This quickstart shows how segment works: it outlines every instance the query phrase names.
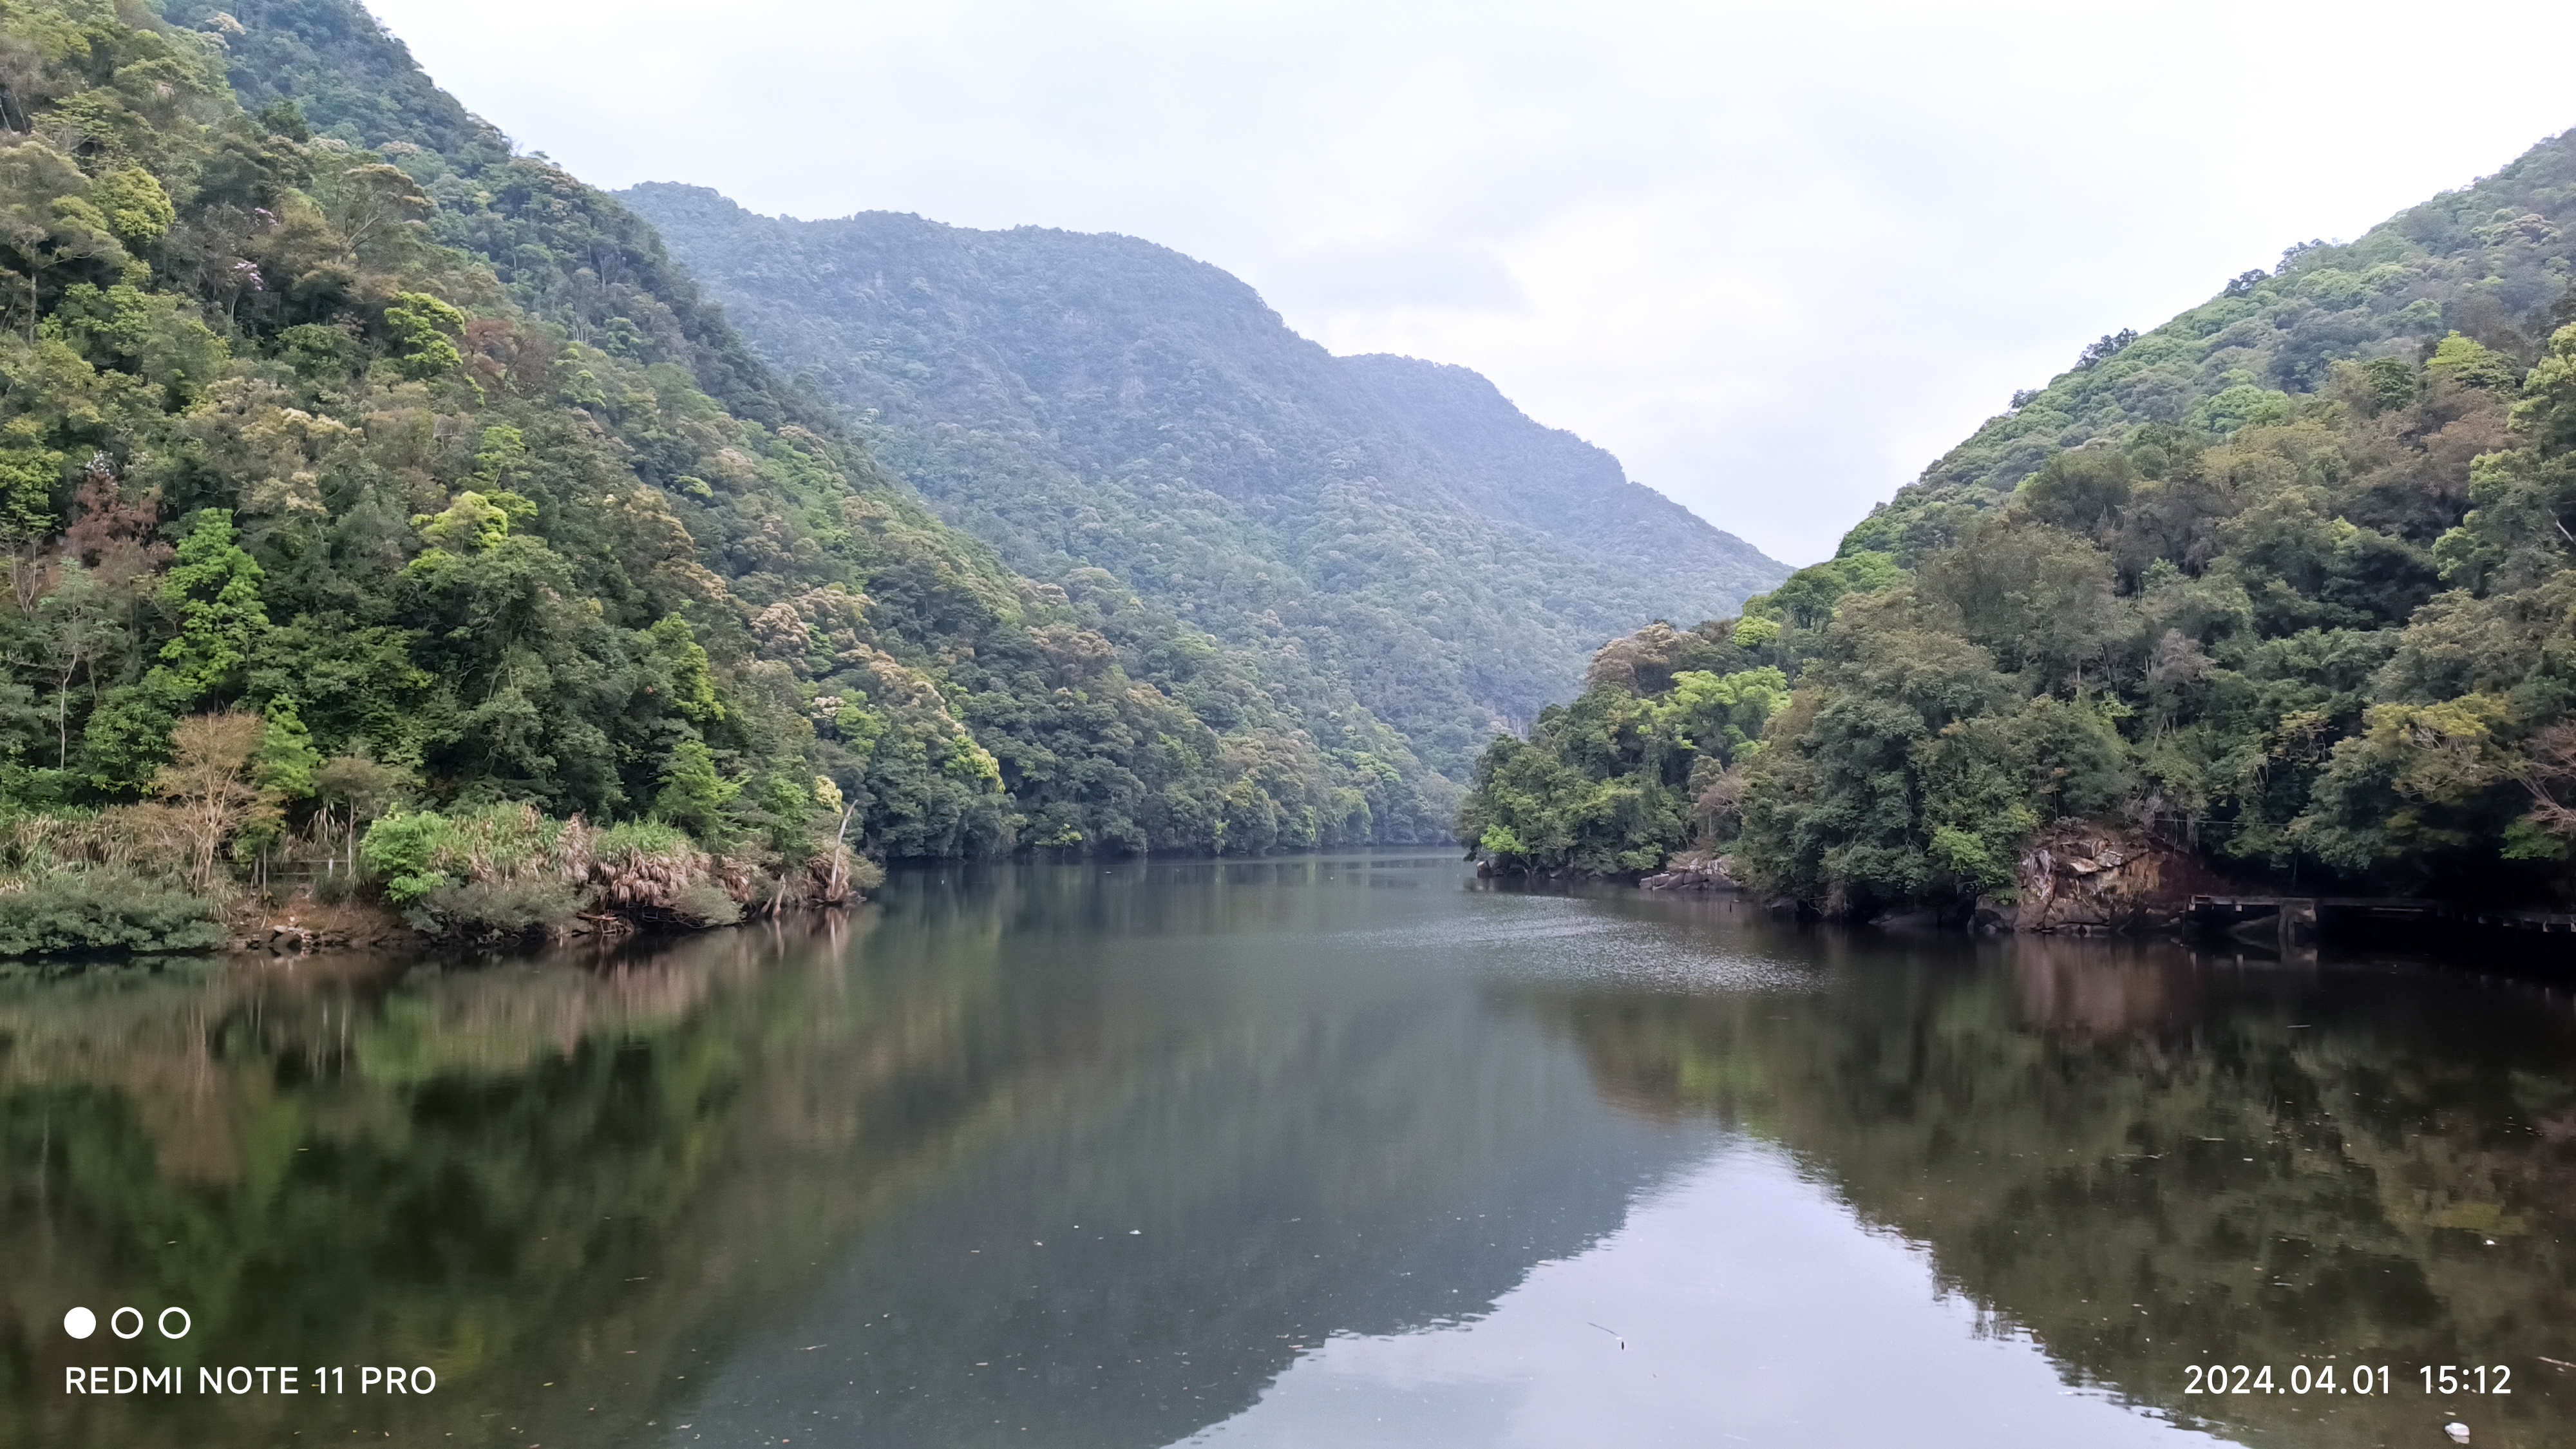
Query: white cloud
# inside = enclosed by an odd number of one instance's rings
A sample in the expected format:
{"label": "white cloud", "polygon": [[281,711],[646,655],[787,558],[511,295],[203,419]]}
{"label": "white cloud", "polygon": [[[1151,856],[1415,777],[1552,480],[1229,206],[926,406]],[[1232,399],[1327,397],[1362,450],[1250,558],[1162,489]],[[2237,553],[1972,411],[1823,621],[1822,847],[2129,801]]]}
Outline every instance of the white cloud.
{"label": "white cloud", "polygon": [[1143,235],[1243,275],[1298,328],[1339,351],[1395,350],[1478,367],[1535,416],[1612,448],[1637,476],[1785,558],[1803,562],[2021,387],[2043,381],[2095,335],[2159,321],[2300,237],[2353,235],[2392,211],[2494,168],[2576,118],[2560,65],[2576,48],[2576,6],[2498,3],[2469,23],[2433,23],[2419,5],[1806,4],[1290,3],[826,4],[816,0],[376,0],[375,9],[449,89],[515,136],[603,186],[660,178],[713,185],[758,210],[814,217],[885,208],[978,227],[1032,223]]}
{"label": "white cloud", "polygon": [[1322,240],[1293,247],[1274,256],[1269,265],[1274,291],[1319,299],[1322,309],[1335,314],[1372,319],[1460,312],[1524,315],[1530,310],[1527,296],[1508,261],[1493,251],[1455,244],[1433,236]]}

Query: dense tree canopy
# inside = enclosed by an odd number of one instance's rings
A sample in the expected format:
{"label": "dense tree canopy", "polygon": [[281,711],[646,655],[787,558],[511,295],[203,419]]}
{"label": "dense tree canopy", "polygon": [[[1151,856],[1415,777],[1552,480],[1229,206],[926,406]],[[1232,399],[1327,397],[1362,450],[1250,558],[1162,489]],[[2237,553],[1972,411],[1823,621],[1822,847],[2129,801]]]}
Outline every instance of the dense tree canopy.
{"label": "dense tree canopy", "polygon": [[2060,452],[2121,439],[2137,427],[2159,423],[2219,434],[2284,415],[2294,399],[2325,389],[2338,362],[2379,358],[2414,361],[2452,332],[2526,366],[2555,327],[2575,318],[2548,316],[2571,280],[2570,197],[2576,195],[2576,131],[2547,140],[2492,176],[2409,209],[2349,243],[2310,242],[2288,248],[2276,269],[2246,272],[2210,300],[2143,334],[2123,330],[2086,348],[2076,364],[2044,387],[2016,394],[2010,411],[1989,420],[1855,531],[1855,540],[1908,559],[1952,534],[1963,515],[2011,496],[2023,480]]}
{"label": "dense tree canopy", "polygon": [[[1469,839],[1498,864],[1607,871],[1648,869],[1684,845],[1726,851],[1744,881],[1843,914],[2009,897],[2017,859],[2048,821],[2075,816],[2151,831],[2238,875],[2343,888],[2529,901],[2565,892],[2576,817],[2576,685],[2569,634],[2576,612],[2576,291],[2568,287],[2576,212],[2576,143],[2559,137],[2481,185],[2416,209],[2351,246],[2301,249],[2278,276],[2241,278],[2221,298],[2143,337],[2104,339],[2074,371],[1987,428],[1848,536],[1837,559],[1800,572],[1733,618],[1681,634],[1661,626],[1605,650],[1584,700],[1488,752],[1461,820]],[[1618,662],[1641,655],[1712,660],[1707,669],[1777,668],[1794,686],[1750,750],[1693,758],[1686,772],[1597,744],[1679,702],[1678,676]],[[2148,356],[2163,357],[2179,402],[2145,408]],[[1619,795],[1642,769],[1671,796]],[[2306,333],[2331,302],[2343,330]]]}
{"label": "dense tree canopy", "polygon": [[[143,816],[182,720],[221,711],[264,720],[265,742],[235,765],[295,840],[393,810],[526,804],[555,817],[671,820],[709,849],[785,869],[851,810],[850,839],[891,855],[959,856],[1027,843],[1112,849],[1237,850],[1417,835],[1437,817],[1417,787],[1437,784],[1394,733],[1354,704],[1310,733],[1250,663],[1095,570],[1036,585],[938,522],[849,439],[799,421],[798,407],[681,288],[639,221],[546,165],[494,151],[473,170],[411,142],[376,151],[313,129],[291,97],[243,111],[219,62],[255,34],[229,13],[181,30],[99,0],[64,0],[1,12],[0,145],[0,527],[10,587],[0,607],[0,810],[97,825],[17,861],[141,868],[160,857]],[[364,811],[328,791],[374,779]],[[275,839],[248,832],[234,853],[257,855]]]}

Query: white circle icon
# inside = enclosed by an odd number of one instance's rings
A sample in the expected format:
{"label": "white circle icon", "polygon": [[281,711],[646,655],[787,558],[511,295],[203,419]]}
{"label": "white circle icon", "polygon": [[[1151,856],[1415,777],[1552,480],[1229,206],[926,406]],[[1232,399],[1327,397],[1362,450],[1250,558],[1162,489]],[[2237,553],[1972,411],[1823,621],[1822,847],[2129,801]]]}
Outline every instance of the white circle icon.
{"label": "white circle icon", "polygon": [[75,1339],[87,1339],[96,1331],[97,1321],[93,1311],[83,1306],[76,1306],[66,1313],[63,1320],[65,1331]]}

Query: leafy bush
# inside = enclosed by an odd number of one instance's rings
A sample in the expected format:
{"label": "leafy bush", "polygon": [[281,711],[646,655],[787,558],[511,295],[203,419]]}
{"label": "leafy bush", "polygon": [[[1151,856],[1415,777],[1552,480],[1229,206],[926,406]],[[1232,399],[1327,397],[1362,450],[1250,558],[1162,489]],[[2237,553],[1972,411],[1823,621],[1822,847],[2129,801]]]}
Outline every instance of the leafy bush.
{"label": "leafy bush", "polygon": [[668,908],[671,914],[685,923],[711,927],[737,924],[742,918],[741,908],[719,887],[708,880],[691,880],[677,892]]}
{"label": "leafy bush", "polygon": [[[388,901],[405,908],[420,928],[444,935],[526,935],[563,925],[589,905],[649,926],[695,928],[736,924],[742,917],[739,899],[757,891],[750,867],[706,853],[687,832],[661,821],[626,822],[594,831],[579,821],[553,821],[524,805],[497,805],[452,814],[424,811],[385,817],[371,826],[359,849],[368,870],[382,883]],[[845,869],[851,881],[880,881],[882,873],[861,858]]]}
{"label": "leafy bush", "polygon": [[567,827],[522,804],[500,804],[452,814],[428,811],[391,814],[374,822],[361,840],[360,857],[367,871],[382,883],[388,900],[399,907],[422,901],[443,886],[471,883],[513,883],[524,877],[562,879],[573,870],[564,856]]}
{"label": "leafy bush", "polygon": [[872,894],[882,887],[886,878],[885,868],[877,861],[864,857],[857,857],[847,870],[846,878],[853,890],[862,896]]}
{"label": "leafy bush", "polygon": [[459,884],[440,884],[419,897],[408,914],[415,924],[432,934],[450,936],[524,938],[549,933],[573,921],[583,906],[582,893],[560,882],[537,879],[505,881],[471,881]]}
{"label": "leafy bush", "polygon": [[102,867],[52,871],[24,878],[0,890],[0,955],[101,951],[189,951],[221,948],[228,941],[216,903],[171,882],[124,869]]}
{"label": "leafy bush", "polygon": [[433,812],[389,816],[372,823],[361,843],[361,859],[366,869],[382,882],[387,899],[397,906],[410,905],[452,881],[439,862],[439,847],[448,822]]}
{"label": "leafy bush", "polygon": [[392,814],[371,824],[359,847],[365,869],[380,882],[388,902],[403,908],[415,927],[431,934],[472,937],[524,937],[551,931],[571,922],[587,902],[588,834],[578,823],[551,820],[527,805],[495,805],[449,814],[427,811]]}
{"label": "leafy bush", "polygon": [[[1572,704],[1543,711],[1528,740],[1498,739],[1480,759],[1459,822],[1460,835],[1485,862],[1502,871],[1570,869],[1584,874],[1628,874],[1653,869],[1670,853],[1696,841],[1702,801],[1737,767],[1759,755],[1768,722],[1790,699],[1787,676],[1767,661],[1766,645],[1744,645],[1732,621],[1685,632],[1660,623],[1601,649],[1588,672],[1592,687]],[[1881,556],[1874,554],[1850,576],[1836,575],[1835,588],[1848,595],[1857,581],[1880,577]]]}

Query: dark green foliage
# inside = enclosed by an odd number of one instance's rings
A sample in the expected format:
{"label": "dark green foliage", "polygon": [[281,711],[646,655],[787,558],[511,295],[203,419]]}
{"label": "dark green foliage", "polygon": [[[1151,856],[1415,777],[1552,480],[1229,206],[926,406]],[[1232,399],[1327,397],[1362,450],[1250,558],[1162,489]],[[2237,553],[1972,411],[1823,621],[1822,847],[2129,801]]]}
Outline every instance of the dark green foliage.
{"label": "dark green foliage", "polygon": [[[1060,592],[1016,580],[987,550],[939,527],[844,440],[821,408],[762,369],[634,214],[536,158],[510,158],[496,135],[428,84],[393,40],[333,17],[343,0],[232,9],[248,31],[230,44],[235,83],[247,94],[293,96],[320,129],[384,149],[435,203],[429,234],[487,262],[520,305],[621,362],[678,362],[729,411],[805,439],[813,459],[780,500],[744,499],[779,483],[746,473],[739,453],[709,461],[687,441],[704,424],[680,417],[623,430],[637,474],[661,488],[707,565],[764,608],[749,630],[752,651],[794,675],[801,700],[776,699],[816,725],[826,767],[854,741],[885,752],[867,768],[868,840],[897,854],[967,854],[1027,839],[1117,849],[1256,849],[1300,843],[1435,837],[1454,793],[1342,687],[1315,687],[1297,658],[1251,659],[1219,647],[1165,611],[1092,601],[1123,591],[1103,575]],[[1052,631],[1106,628],[1116,645],[1081,644],[1106,697],[1049,677]],[[830,493],[854,485],[873,501],[836,519]],[[801,556],[819,545],[855,567],[839,573]],[[629,799],[659,799],[659,775],[629,783]],[[873,704],[891,667],[919,675]],[[733,803],[735,817],[763,816],[756,790]],[[932,705],[964,714],[944,725],[912,717]]]}
{"label": "dark green foliage", "polygon": [[1817,629],[1830,619],[1839,601],[1848,594],[1874,590],[1901,576],[1890,555],[1875,550],[1846,548],[1837,558],[1795,572],[1757,603],[1748,599],[1746,617],[1755,620],[1783,620],[1805,629]]}
{"label": "dark green foliage", "polygon": [[0,892],[0,956],[93,952],[169,952],[220,949],[228,943],[216,904],[158,876],[121,868],[50,872],[16,880]]}
{"label": "dark green foliage", "polygon": [[[450,938],[512,940],[541,937],[570,923],[584,904],[579,891],[549,879],[505,882],[475,881],[438,886],[417,901],[406,916],[429,934]],[[728,912],[721,923],[731,924],[739,914]]]}
{"label": "dark green foliage", "polygon": [[1083,566],[1106,568],[1156,605],[1249,651],[1318,735],[1350,697],[1402,732],[1432,765],[1457,774],[1497,725],[1525,719],[1571,692],[1596,641],[1651,619],[1725,612],[1787,571],[1626,477],[1609,454],[1530,421],[1474,372],[1396,357],[1337,358],[1290,332],[1247,286],[1214,268],[1137,240],[1036,229],[981,233],[883,213],[808,224],[754,216],[705,189],[650,184],[623,196],[656,224],[773,365],[812,380],[948,518],[995,542],[1014,567],[1046,579]]}
{"label": "dark green foliage", "polygon": [[1707,830],[1709,812],[1722,812],[1732,791],[1728,768],[1753,757],[1767,720],[1788,700],[1788,680],[1711,626],[1686,634],[1660,624],[1605,649],[1593,664],[1592,686],[1572,704],[1543,710],[1528,740],[1498,738],[1480,758],[1460,821],[1460,835],[1497,869],[1617,874],[1648,870]]}
{"label": "dark green foliage", "polygon": [[[1419,619],[1426,587],[1412,579],[1321,611],[1300,606],[1288,568],[1253,559],[1255,578],[1214,566],[1200,543],[1170,557],[1059,547],[1009,549],[1015,562],[1061,579],[1068,597],[1029,592],[990,556],[941,531],[872,473],[895,517],[848,534],[883,653],[963,688],[962,719],[1008,790],[998,800],[977,793],[980,766],[869,706],[850,725],[889,751],[867,780],[872,841],[903,854],[991,850],[1011,840],[1115,848],[1232,848],[1434,836],[1453,792],[1381,718],[1403,725],[1454,762],[1500,717],[1524,716],[1567,681],[1540,679],[1552,648],[1567,675],[1585,642],[1657,611],[1712,606],[1771,579],[1751,551],[1670,562],[1674,577],[1724,581],[1754,558],[1753,576],[1706,603],[1680,592],[1648,609],[1609,601],[1579,625],[1530,641],[1510,601],[1490,600],[1491,579],[1542,580],[1559,571],[1547,558],[1494,557],[1484,542],[1424,533],[1419,518],[1347,518],[1300,544],[1366,570],[1381,560],[1474,559],[1488,580],[1439,578],[1430,590],[1471,615],[1485,679],[1460,664],[1458,620]],[[410,205],[397,181],[417,190],[428,237],[483,261],[517,306],[618,363],[675,363],[737,418],[833,438],[822,408],[760,367],[635,214],[538,158],[511,156],[504,139],[426,81],[402,49],[345,0],[255,0],[226,7],[236,32],[206,4],[185,0],[172,19],[224,31],[233,86],[268,110],[266,150],[292,152],[293,123],[381,152],[399,173],[378,183],[393,205]],[[1527,423],[1481,381],[1463,373],[1410,413],[1436,439],[1377,437],[1418,471],[1421,454],[1444,448],[1467,512],[1526,513],[1560,530],[1577,517],[1605,559],[1622,551],[1623,530],[1662,542],[1723,538],[1623,479],[1607,456]],[[693,425],[671,419],[618,429],[639,478],[665,491],[708,566],[771,609],[797,598],[794,577],[772,580],[783,518],[739,519],[740,469],[704,466],[681,441]],[[1083,672],[1099,689],[1052,681],[1058,653],[1035,636],[1093,622],[1072,565],[1107,562],[1161,603],[1113,605],[1120,646]],[[348,339],[299,329],[281,350],[298,375],[339,375]],[[1581,482],[1544,499],[1518,486],[1530,465],[1511,450],[1546,454],[1545,469]],[[546,752],[495,755],[509,790],[528,790]],[[811,678],[818,698],[868,686],[826,669]],[[658,800],[661,784],[623,772],[620,800]],[[485,717],[545,708],[533,694],[484,707]],[[435,367],[438,346],[424,337],[399,366]],[[998,487],[1028,480],[986,458],[975,463]],[[833,441],[830,467],[869,472],[847,445]],[[373,333],[417,327],[399,301]],[[444,579],[445,607],[471,607],[461,579]],[[1239,651],[1209,646],[1192,625],[1231,634]],[[927,486],[894,434],[876,435]],[[1337,380],[1334,407],[1368,406]],[[820,747],[844,744],[832,710]],[[443,772],[483,763],[431,760]]]}
{"label": "dark green foliage", "polygon": [[2498,325],[2485,342],[2453,332],[2408,358],[2329,359],[2319,395],[2277,395],[2227,420],[2153,424],[2040,461],[2008,499],[1977,510],[1942,504],[1876,515],[1846,539],[1843,556],[1748,602],[1744,616],[1680,635],[1661,629],[1612,645],[1567,721],[1614,720],[1677,697],[1673,674],[1625,662],[1667,653],[1674,638],[1730,645],[1792,674],[1796,689],[1746,763],[1721,777],[1693,814],[1589,794],[1631,767],[1602,768],[1592,736],[1553,717],[1527,741],[1497,744],[1462,815],[1463,832],[1492,859],[1537,858],[1536,840],[1581,870],[1639,870],[1686,845],[1729,852],[1736,878],[1839,915],[2009,899],[2031,838],[2061,816],[2110,821],[2198,849],[2219,869],[2322,889],[2428,892],[2515,901],[2568,893],[2576,820],[2576,326],[2537,342]]}
{"label": "dark green foliage", "polygon": [[2276,272],[2249,271],[2228,283],[2217,297],[2142,335],[2119,334],[2087,348],[2077,366],[2038,391],[2017,395],[2010,412],[1990,420],[1882,508],[1879,534],[1910,563],[1940,537],[1946,507],[1992,507],[2058,456],[2091,444],[2118,443],[2144,424],[2184,424],[2223,436],[2244,425],[2284,419],[2293,396],[2334,390],[2338,364],[2359,362],[2361,390],[2373,410],[2409,403],[2415,368],[2448,333],[2491,350],[2498,361],[2478,374],[2483,386],[2530,364],[2546,336],[2570,319],[2549,313],[2566,291],[2576,251],[2576,131],[2543,142],[2493,176],[2405,211],[2348,244],[2313,243],[2291,249]]}
{"label": "dark green foliage", "polygon": [[[2496,637],[2498,610],[2525,620],[2528,597],[2443,590],[2488,574],[2533,585],[2558,576],[2564,542],[2544,516],[2496,528],[2467,506],[2528,471],[2506,425],[2519,377],[2494,373],[2495,351],[2458,338],[2439,369],[2383,360],[2340,370],[2331,397],[2296,400],[2276,418],[2217,433],[2160,425],[2047,461],[2004,507],[1967,516],[1921,554],[1911,582],[1803,644],[1797,698],[1743,786],[1738,873],[1830,909],[1854,911],[2009,894],[2014,860],[2037,828],[2059,815],[2121,818],[2199,846],[2227,868],[2404,889],[2535,889],[2532,876],[2485,871],[2528,801],[2504,742],[2551,723],[2563,709],[2536,647],[2516,651]],[[2518,417],[2526,431],[2547,422],[2528,407]],[[2462,694],[2498,690],[2493,707]]]}
{"label": "dark green foliage", "polygon": [[1900,589],[1847,612],[1829,632],[1823,655],[1801,676],[1799,691],[1740,788],[1741,831],[1731,843],[1738,866],[1752,882],[1810,901],[1831,913],[1866,915],[1923,901],[1969,900],[2006,890],[2027,837],[2050,818],[2095,813],[2126,801],[2131,783],[2118,735],[2093,704],[2044,697],[2018,702],[1986,652],[1922,621],[1915,601]]}
{"label": "dark green foliage", "polygon": [[222,35],[232,87],[271,135],[298,142],[313,131],[382,153],[438,203],[432,226],[438,240],[481,257],[526,309],[566,327],[574,337],[622,357],[683,364],[703,389],[740,417],[773,427],[791,422],[821,428],[824,411],[771,378],[667,254],[653,230],[607,195],[584,185],[541,157],[516,155],[507,138],[437,87],[413,61],[405,46],[351,0],[170,0],[163,10],[173,23]]}

